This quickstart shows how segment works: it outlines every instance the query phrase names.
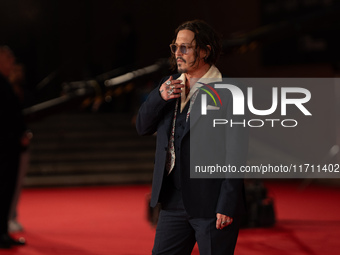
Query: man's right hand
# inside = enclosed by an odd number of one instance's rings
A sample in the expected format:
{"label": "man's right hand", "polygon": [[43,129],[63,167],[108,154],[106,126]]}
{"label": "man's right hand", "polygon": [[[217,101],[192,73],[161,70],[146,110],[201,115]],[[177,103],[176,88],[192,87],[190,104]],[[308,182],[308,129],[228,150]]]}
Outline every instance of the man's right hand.
{"label": "man's right hand", "polygon": [[182,88],[186,85],[182,84],[181,85],[182,80],[173,80],[172,76],[170,76],[170,78],[162,84],[159,90],[161,96],[165,101],[169,101],[168,100],[181,97]]}

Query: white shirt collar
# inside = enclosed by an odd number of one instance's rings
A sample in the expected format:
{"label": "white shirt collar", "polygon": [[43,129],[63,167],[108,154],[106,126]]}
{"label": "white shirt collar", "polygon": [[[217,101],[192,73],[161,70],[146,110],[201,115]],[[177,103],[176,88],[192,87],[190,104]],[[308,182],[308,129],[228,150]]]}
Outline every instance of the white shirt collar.
{"label": "white shirt collar", "polygon": [[[187,97],[185,91],[186,87],[183,88],[181,95],[181,113],[187,103],[190,99],[193,94],[195,93],[198,88],[204,86],[200,83],[204,83],[221,82],[222,80],[222,75],[216,66],[212,65],[206,73],[192,86],[189,93]],[[178,80],[182,80],[182,81],[181,85],[186,83],[186,77],[184,73],[182,73],[180,77],[176,79]]]}

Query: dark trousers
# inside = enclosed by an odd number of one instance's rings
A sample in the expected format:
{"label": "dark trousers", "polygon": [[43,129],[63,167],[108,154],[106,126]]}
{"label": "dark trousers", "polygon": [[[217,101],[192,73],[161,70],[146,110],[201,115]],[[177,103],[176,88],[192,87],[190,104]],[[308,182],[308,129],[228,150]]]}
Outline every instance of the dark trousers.
{"label": "dark trousers", "polygon": [[8,146],[8,147],[0,149],[0,234],[4,234],[8,233],[8,219],[12,201],[15,190],[17,180],[20,151],[20,148],[13,148],[12,146]]}
{"label": "dark trousers", "polygon": [[[228,226],[221,230],[216,229],[216,217],[212,218],[194,218],[188,215],[185,210],[181,199],[175,203],[172,199],[171,206],[167,203],[164,209],[161,210],[158,221],[152,255],[187,255],[191,254],[193,248],[196,242],[197,242],[200,254],[203,255],[233,255],[239,231],[239,219],[236,217],[231,225]],[[171,197],[175,197],[178,198],[179,192],[174,192]]]}

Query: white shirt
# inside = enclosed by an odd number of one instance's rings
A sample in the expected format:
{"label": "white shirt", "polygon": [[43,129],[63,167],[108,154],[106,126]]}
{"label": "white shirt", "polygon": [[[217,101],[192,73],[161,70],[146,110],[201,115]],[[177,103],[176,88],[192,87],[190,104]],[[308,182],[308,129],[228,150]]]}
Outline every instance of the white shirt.
{"label": "white shirt", "polygon": [[[192,86],[187,97],[186,96],[186,88],[185,86],[182,90],[181,97],[181,112],[189,101],[191,97],[196,91],[198,88],[203,86],[203,85],[199,83],[207,83],[218,82],[222,81],[222,75],[216,66],[212,65],[208,71]],[[182,84],[186,85],[185,84],[186,82],[186,78],[185,73],[180,74],[182,75],[176,80],[182,80]]]}

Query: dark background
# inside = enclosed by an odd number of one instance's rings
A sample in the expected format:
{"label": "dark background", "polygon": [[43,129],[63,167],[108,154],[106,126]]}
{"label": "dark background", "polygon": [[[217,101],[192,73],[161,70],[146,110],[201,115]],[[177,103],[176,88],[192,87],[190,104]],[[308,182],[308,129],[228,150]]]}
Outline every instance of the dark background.
{"label": "dark background", "polygon": [[[336,63],[339,55],[338,45],[339,19],[330,20],[327,11],[337,6],[338,0],[293,0],[277,1],[273,0],[253,1],[194,1],[180,1],[162,2],[154,0],[141,1],[65,0],[14,0],[0,2],[0,43],[10,45],[20,61],[26,65],[29,87],[34,87],[46,76],[57,70],[61,81],[70,81],[86,79],[124,65],[144,66],[152,63],[158,59],[169,56],[169,45],[174,35],[175,28],[184,21],[199,18],[208,22],[226,39],[244,35],[266,24],[277,24],[282,21],[288,21],[298,17],[305,17],[287,30],[278,27],[275,32],[268,33],[253,48],[244,48],[232,53],[228,52],[221,58],[220,67],[227,75],[235,77],[270,76],[305,76],[332,76],[333,72],[332,64]],[[320,11],[325,14],[317,17],[317,21],[308,26],[302,22]],[[301,31],[301,26],[308,28]]]}

